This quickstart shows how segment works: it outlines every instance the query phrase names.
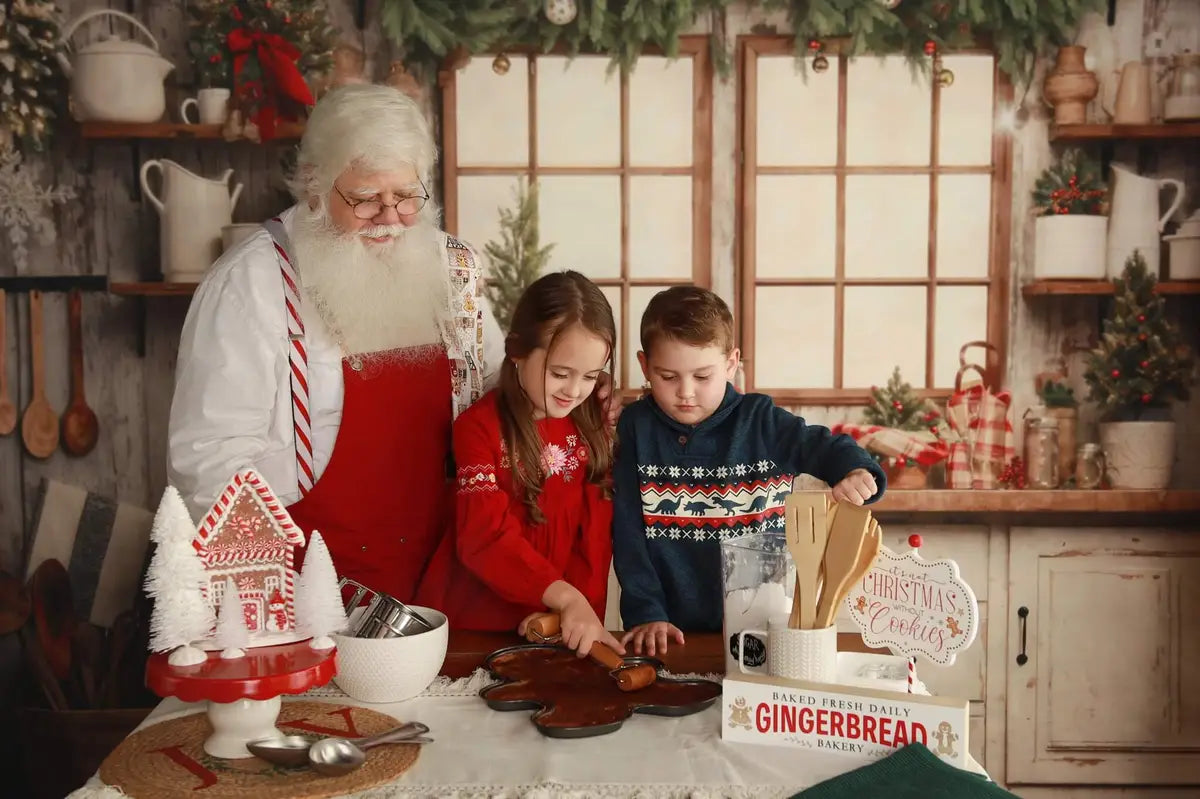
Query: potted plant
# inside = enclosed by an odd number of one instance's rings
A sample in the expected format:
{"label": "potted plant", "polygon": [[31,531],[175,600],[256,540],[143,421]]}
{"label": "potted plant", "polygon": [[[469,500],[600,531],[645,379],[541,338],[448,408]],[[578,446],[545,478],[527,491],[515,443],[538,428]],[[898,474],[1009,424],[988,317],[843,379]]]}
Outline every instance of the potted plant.
{"label": "potted plant", "polygon": [[1137,250],[1127,261],[1121,277],[1114,280],[1114,301],[1108,317],[1104,322],[1100,344],[1089,356],[1085,379],[1101,413],[1100,438],[1106,456],[1108,477],[1113,488],[1160,489],[1169,485],[1175,454],[1175,425],[1171,418],[1171,400],[1186,400],[1195,377],[1193,354],[1183,340],[1178,327],[1165,318],[1164,299],[1154,291],[1158,280],[1148,272],[1147,264]]}
{"label": "potted plant", "polygon": [[1079,149],[1069,149],[1063,153],[1058,162],[1045,170],[1036,182],[1033,192],[1034,209],[1038,216],[1035,223],[1034,279],[1103,279],[1105,275],[1108,193],[1097,163],[1083,154]]}
{"label": "potted plant", "polygon": [[[864,424],[913,432],[928,432],[938,437],[938,425],[943,421],[940,412],[929,402],[920,398],[911,385],[902,379],[897,366],[885,387],[874,386],[871,390],[871,400],[862,413]],[[927,487],[929,467],[910,457],[896,457],[873,451],[867,446],[868,450],[885,471],[890,489],[921,489]]]}

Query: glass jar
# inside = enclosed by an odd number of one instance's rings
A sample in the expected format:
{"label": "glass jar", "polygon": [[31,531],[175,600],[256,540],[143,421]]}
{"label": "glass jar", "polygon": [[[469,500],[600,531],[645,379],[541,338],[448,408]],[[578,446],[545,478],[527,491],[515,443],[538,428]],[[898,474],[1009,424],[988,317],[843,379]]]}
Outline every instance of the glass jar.
{"label": "glass jar", "polygon": [[1034,489],[1056,489],[1059,484],[1059,433],[1058,420],[1053,417],[1044,417],[1031,420],[1026,429],[1025,446],[1027,487]]}
{"label": "glass jar", "polygon": [[1081,489],[1095,489],[1101,486],[1105,472],[1105,457],[1100,445],[1096,443],[1085,443],[1078,448],[1076,462],[1075,476],[1076,488]]}

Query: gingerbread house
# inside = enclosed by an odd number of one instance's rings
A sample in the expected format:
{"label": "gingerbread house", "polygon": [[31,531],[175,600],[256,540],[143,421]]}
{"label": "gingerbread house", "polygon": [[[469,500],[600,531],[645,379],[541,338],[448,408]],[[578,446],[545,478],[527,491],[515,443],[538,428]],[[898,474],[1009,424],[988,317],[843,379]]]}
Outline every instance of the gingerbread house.
{"label": "gingerbread house", "polygon": [[304,543],[303,535],[265,481],[254,470],[246,470],[234,476],[200,524],[193,542],[206,568],[208,597],[215,610],[228,598],[224,596],[227,578],[232,577],[237,590],[248,630],[252,635],[286,633],[294,630],[295,547]]}

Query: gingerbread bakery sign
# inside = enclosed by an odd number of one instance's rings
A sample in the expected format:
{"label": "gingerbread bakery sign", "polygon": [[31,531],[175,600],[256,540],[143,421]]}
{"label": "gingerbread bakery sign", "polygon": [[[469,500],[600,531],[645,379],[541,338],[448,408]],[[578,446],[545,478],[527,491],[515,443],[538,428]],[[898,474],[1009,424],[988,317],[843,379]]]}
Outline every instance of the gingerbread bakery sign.
{"label": "gingerbread bakery sign", "polygon": [[960,577],[957,563],[950,560],[925,561],[914,548],[900,556],[885,547],[880,550],[874,565],[846,597],[846,604],[866,643],[873,647],[888,647],[893,653],[913,657],[920,656],[929,661],[943,666],[953,664],[958,652],[966,649],[975,640],[978,624],[978,605],[973,591]]}
{"label": "gingerbread bakery sign", "polygon": [[845,686],[838,686],[741,675],[724,679],[722,702],[722,738],[728,741],[794,747],[849,756],[865,762],[882,758],[911,743],[920,743],[944,761],[961,768],[967,765],[967,736],[969,705],[967,701]]}

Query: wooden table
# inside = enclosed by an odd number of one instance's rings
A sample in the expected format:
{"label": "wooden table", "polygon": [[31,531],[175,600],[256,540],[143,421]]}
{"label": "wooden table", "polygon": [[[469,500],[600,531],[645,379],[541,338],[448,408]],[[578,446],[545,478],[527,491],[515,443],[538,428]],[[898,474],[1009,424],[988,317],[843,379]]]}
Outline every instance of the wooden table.
{"label": "wooden table", "polygon": [[[466,677],[482,666],[487,655],[499,649],[527,642],[514,634],[464,631],[451,628],[449,635],[448,650],[441,674],[451,678]],[[724,673],[725,664],[722,635],[714,633],[686,635],[687,643],[682,646],[671,644],[667,653],[659,657],[669,671],[677,674],[690,673]],[[840,633],[838,637],[838,651],[888,654],[885,650],[869,648],[857,633]]]}

